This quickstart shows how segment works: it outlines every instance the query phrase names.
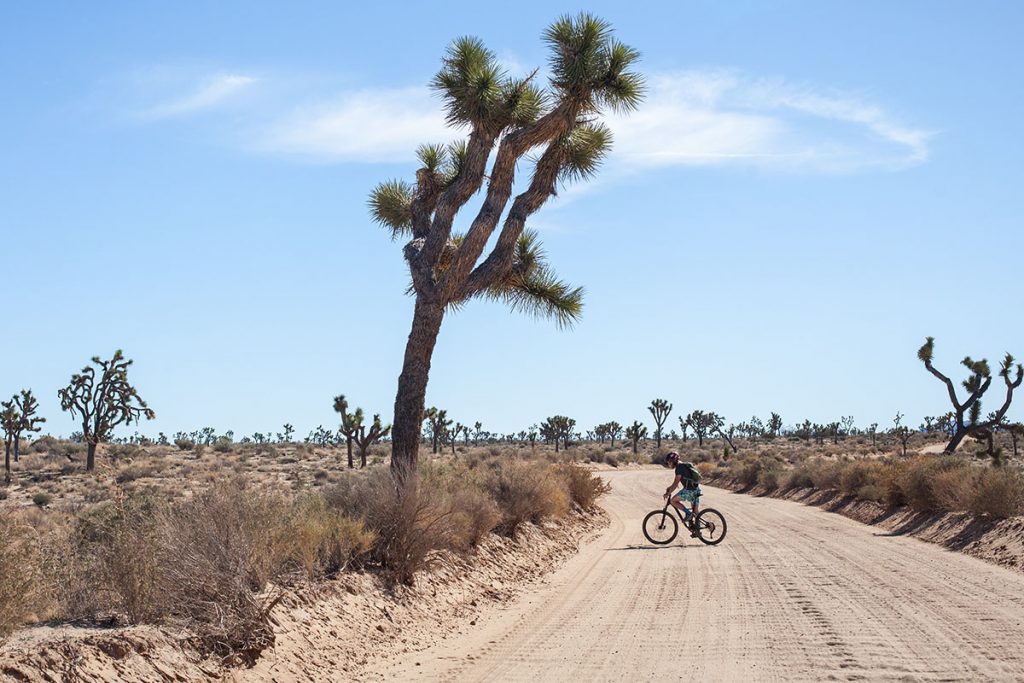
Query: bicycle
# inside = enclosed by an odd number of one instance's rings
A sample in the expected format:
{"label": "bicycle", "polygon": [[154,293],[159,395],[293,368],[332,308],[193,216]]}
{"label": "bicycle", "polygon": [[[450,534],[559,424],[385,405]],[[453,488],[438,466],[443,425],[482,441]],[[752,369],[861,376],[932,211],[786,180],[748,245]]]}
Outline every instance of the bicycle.
{"label": "bicycle", "polygon": [[643,532],[648,541],[657,545],[667,545],[675,539],[679,530],[679,522],[683,523],[684,528],[696,533],[697,539],[708,545],[717,545],[724,539],[727,529],[726,521],[723,515],[713,508],[705,508],[695,515],[692,511],[692,502],[685,518],[677,508],[672,507],[678,517],[679,521],[669,512],[670,502],[666,501],[665,508],[648,513],[643,521]]}

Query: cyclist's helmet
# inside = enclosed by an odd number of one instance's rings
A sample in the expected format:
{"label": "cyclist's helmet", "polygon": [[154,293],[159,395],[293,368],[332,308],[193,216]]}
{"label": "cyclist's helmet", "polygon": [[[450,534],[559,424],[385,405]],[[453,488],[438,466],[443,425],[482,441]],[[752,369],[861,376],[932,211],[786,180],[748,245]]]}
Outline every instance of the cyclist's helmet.
{"label": "cyclist's helmet", "polygon": [[680,457],[678,453],[673,451],[669,453],[665,456],[665,460],[666,466],[672,466],[676,465],[679,461]]}

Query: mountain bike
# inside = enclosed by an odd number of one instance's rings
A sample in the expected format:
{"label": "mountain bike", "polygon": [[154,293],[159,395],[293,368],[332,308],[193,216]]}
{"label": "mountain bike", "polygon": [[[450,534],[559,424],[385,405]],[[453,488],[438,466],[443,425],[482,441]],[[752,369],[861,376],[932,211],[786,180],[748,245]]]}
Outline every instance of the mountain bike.
{"label": "mountain bike", "polygon": [[[706,545],[716,545],[724,539],[727,529],[726,521],[723,515],[713,508],[704,508],[695,516],[692,511],[692,502],[686,516],[667,501],[664,508],[652,511],[643,519],[643,532],[648,541],[657,545],[667,545],[677,537],[680,523]],[[670,509],[676,513],[678,520],[671,514]]]}

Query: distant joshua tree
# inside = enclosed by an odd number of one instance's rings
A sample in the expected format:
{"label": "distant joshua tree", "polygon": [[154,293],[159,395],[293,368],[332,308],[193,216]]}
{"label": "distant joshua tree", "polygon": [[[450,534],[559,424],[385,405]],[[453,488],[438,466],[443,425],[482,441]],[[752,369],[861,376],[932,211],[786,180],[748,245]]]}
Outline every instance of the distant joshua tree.
{"label": "distant joshua tree", "polygon": [[639,441],[645,439],[648,434],[648,428],[638,421],[635,421],[631,426],[626,428],[625,432],[626,438],[631,440],[634,454],[638,454],[638,445]]}
{"label": "distant joshua tree", "polygon": [[46,422],[45,418],[36,416],[38,409],[38,401],[34,396],[31,390],[21,390],[20,395],[16,395],[11,399],[18,414],[18,422],[13,437],[13,454],[15,463],[20,461],[20,440],[23,432],[33,433],[41,431],[41,424]]}
{"label": "distant joshua tree", "polygon": [[283,425],[283,441],[291,443],[292,435],[295,431],[293,425],[287,423]]}
{"label": "distant joshua tree", "polygon": [[662,437],[663,426],[672,410],[672,404],[663,399],[654,399],[648,408],[656,424],[655,435],[658,449],[660,450]]}
{"label": "distant joshua tree", "polygon": [[999,376],[1003,378],[1006,389],[1005,399],[1002,406],[982,420],[981,415],[981,399],[991,385],[992,380],[991,373],[987,360],[974,361],[970,356],[964,358],[961,363],[970,371],[970,375],[962,384],[968,393],[967,399],[962,402],[958,398],[955,386],[951,380],[933,366],[934,337],[927,337],[925,344],[918,350],[918,358],[922,361],[929,372],[945,384],[949,398],[954,408],[952,422],[953,433],[944,450],[945,454],[952,454],[965,437],[973,433],[984,433],[1002,422],[1012,401],[1014,390],[1019,387],[1024,379],[1024,369],[1020,364],[1016,364],[1013,356],[1007,352],[1000,366]]}
{"label": "distant joshua tree", "polygon": [[872,423],[867,430],[870,435],[872,440],[872,448],[875,448],[877,445],[877,433],[878,423]]}
{"label": "distant joshua tree", "polygon": [[347,450],[347,464],[350,469],[354,468],[353,446],[359,428],[362,424],[364,420],[362,409],[358,408],[355,413],[349,413],[348,408],[348,402],[345,395],[339,395],[334,398],[333,406],[335,411],[339,413],[341,423],[338,431],[345,437]]}
{"label": "distant joshua tree", "polygon": [[447,411],[432,407],[425,412],[425,417],[428,422],[432,447],[432,453],[438,453],[440,444],[445,443],[448,429],[454,420],[447,419]]}
{"label": "distant joshua tree", "polygon": [[367,457],[370,447],[375,443],[388,436],[391,430],[391,426],[382,426],[380,415],[376,413],[373,417],[373,421],[369,428],[363,423],[362,416],[362,408],[356,410],[359,417],[359,424],[355,436],[355,441],[358,448],[361,468],[365,468],[367,463]]}
{"label": "distant joshua tree", "polygon": [[767,431],[771,438],[775,438],[779,436],[783,425],[781,416],[778,413],[772,412],[769,420],[767,424]]}
{"label": "distant joshua tree", "polygon": [[4,445],[5,483],[11,483],[11,454],[13,442],[20,423],[20,415],[12,400],[0,403],[2,410],[0,413],[0,427],[4,434]]}
{"label": "distant joshua tree", "polygon": [[133,361],[124,358],[122,350],[117,350],[110,360],[102,360],[98,357],[92,357],[92,365],[88,365],[79,373],[72,375],[69,385],[58,392],[62,409],[81,419],[83,440],[87,445],[86,471],[92,471],[95,467],[95,455],[98,444],[108,440],[117,426],[139,421],[143,417],[150,420],[155,418],[155,412],[142,400],[137,391],[128,381],[128,371]]}
{"label": "distant joshua tree", "polygon": [[562,415],[551,416],[541,424],[540,429],[541,436],[547,441],[554,441],[556,452],[559,452],[559,443],[561,442],[568,449],[570,439],[575,429],[576,420]]}
{"label": "distant joshua tree", "polygon": [[914,431],[902,424],[903,414],[897,412],[894,421],[894,425],[892,433],[900,443],[902,447],[902,455],[906,457],[908,444],[914,433]]}
{"label": "distant joshua tree", "polygon": [[[546,29],[545,40],[550,48],[550,88],[538,87],[535,73],[522,79],[505,75],[495,54],[474,38],[459,38],[452,44],[432,85],[444,101],[450,125],[468,128],[468,140],[454,145],[421,145],[415,185],[396,179],[379,184],[369,199],[373,217],[395,237],[409,240],[403,250],[416,303],[395,402],[392,467],[401,477],[415,469],[432,354],[446,313],[475,297],[504,301],[514,309],[549,316],[565,326],[574,322],[582,311],[582,291],[559,280],[546,263],[536,234],[526,229],[526,221],[556,193],[559,183],[587,178],[595,172],[611,145],[609,130],[598,121],[604,110],[629,111],[641,100],[642,79],[630,70],[639,53],[614,39],[610,25],[588,14],[561,18]],[[465,234],[452,233],[456,215],[483,189],[483,199]],[[516,178],[516,170],[531,156],[534,161],[529,178]],[[516,180],[525,188],[512,199]]]}
{"label": "distant joshua tree", "polygon": [[607,429],[607,433],[610,439],[610,446],[614,448],[616,439],[622,434],[623,429],[622,425],[615,421],[611,421],[606,424]]}
{"label": "distant joshua tree", "polygon": [[701,410],[694,410],[680,423],[687,425],[694,433],[698,440],[698,445],[702,447],[704,440],[709,433],[714,421],[715,413],[706,413]]}
{"label": "distant joshua tree", "polygon": [[[473,424],[473,445],[475,446],[479,445],[479,442],[483,433],[483,427],[482,422],[478,421]],[[468,435],[468,429],[467,432]]]}

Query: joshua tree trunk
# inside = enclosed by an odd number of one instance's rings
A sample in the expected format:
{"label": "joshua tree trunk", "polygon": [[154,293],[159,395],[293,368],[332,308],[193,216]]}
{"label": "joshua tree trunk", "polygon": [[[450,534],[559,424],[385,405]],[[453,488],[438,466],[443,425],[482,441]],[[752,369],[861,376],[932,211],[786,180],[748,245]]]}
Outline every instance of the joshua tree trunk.
{"label": "joshua tree trunk", "polygon": [[16,463],[20,461],[20,438],[17,436],[15,436],[13,447],[14,462]]}
{"label": "joshua tree trunk", "polygon": [[95,456],[97,448],[97,444],[93,442],[87,442],[87,450],[86,471],[90,472],[94,470],[95,466]]}
{"label": "joshua tree trunk", "polygon": [[11,481],[11,473],[10,452],[11,450],[10,443],[5,441],[5,477],[4,481],[9,484]]}
{"label": "joshua tree trunk", "polygon": [[444,316],[443,304],[429,300],[422,295],[417,295],[412,327],[407,344],[402,371],[399,378],[395,406],[395,414],[392,432],[392,471],[400,475],[408,471],[414,471],[417,463],[426,392],[432,355]]}
{"label": "joshua tree trunk", "polygon": [[349,469],[354,469],[353,448],[353,440],[352,436],[346,436],[347,446],[347,464]]}

